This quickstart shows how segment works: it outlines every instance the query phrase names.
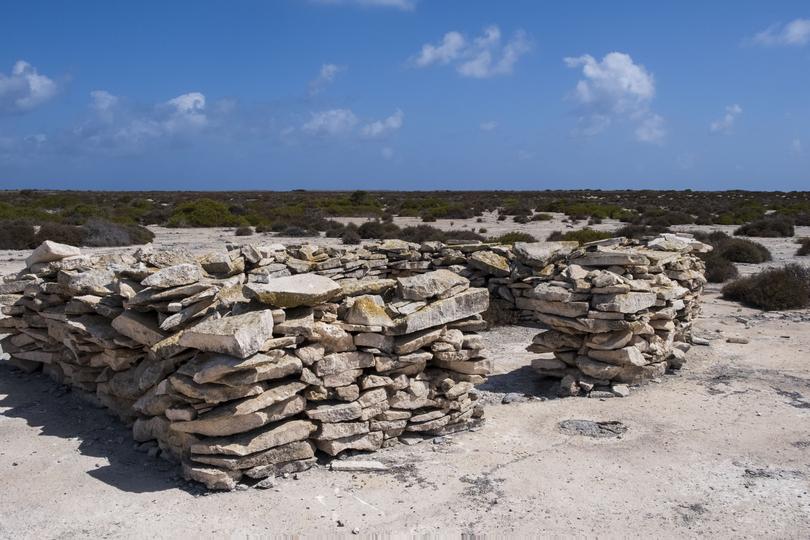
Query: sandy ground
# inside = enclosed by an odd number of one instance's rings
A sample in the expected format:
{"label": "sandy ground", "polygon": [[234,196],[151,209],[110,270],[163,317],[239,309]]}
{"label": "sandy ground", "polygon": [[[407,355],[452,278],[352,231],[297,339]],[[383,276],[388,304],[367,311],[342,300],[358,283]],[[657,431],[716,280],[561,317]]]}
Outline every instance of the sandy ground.
{"label": "sandy ground", "polygon": [[[391,448],[369,456],[392,466],[389,472],[367,473],[334,472],[322,467],[277,482],[274,489],[208,494],[181,479],[176,466],[134,451],[128,428],[48,379],[0,367],[0,475],[5,489],[0,500],[0,537],[252,537],[283,534],[313,536],[370,535],[579,535],[611,537],[644,536],[695,536],[807,538],[810,523],[810,310],[765,314],[719,299],[718,286],[710,286],[694,334],[710,340],[710,345],[691,348],[686,367],[621,399],[554,398],[549,382],[538,379],[528,367],[532,355],[523,351],[535,330],[524,328],[499,328],[485,334],[497,369],[483,389],[487,421],[480,429],[408,447]],[[558,423],[572,419],[621,422],[628,430],[621,436],[597,438],[563,432]],[[198,242],[199,231],[158,231],[160,241]],[[774,252],[779,263],[790,259],[794,248]],[[731,336],[748,337],[748,345],[726,343]],[[501,403],[508,393],[517,393],[512,403]],[[214,233],[228,240],[233,233],[225,230]]]}

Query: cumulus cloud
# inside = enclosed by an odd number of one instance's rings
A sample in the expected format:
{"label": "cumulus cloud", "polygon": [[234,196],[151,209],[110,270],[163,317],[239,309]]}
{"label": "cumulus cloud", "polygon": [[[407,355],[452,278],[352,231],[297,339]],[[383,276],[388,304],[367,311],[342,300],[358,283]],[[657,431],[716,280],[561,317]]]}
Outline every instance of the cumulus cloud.
{"label": "cumulus cloud", "polygon": [[333,109],[312,113],[310,120],[302,125],[301,129],[307,134],[321,136],[328,135],[333,136],[351,132],[359,120],[350,109]]}
{"label": "cumulus cloud", "polygon": [[384,119],[371,122],[362,127],[361,132],[365,137],[374,138],[380,137],[397,130],[403,126],[404,114],[402,110],[397,109],[392,115]]}
{"label": "cumulus cloud", "polygon": [[485,121],[487,122],[482,122],[479,127],[483,131],[492,131],[497,128],[497,123],[494,121]]}
{"label": "cumulus cloud", "polygon": [[726,107],[724,116],[721,119],[711,122],[710,127],[710,131],[713,133],[730,133],[732,130],[737,118],[743,111],[739,105],[735,104]]}
{"label": "cumulus cloud", "polygon": [[309,95],[313,96],[324,90],[327,86],[333,82],[338,73],[346,70],[345,66],[341,66],[334,64],[323,64],[319,72],[318,76],[309,83]]}
{"label": "cumulus cloud", "polygon": [[511,74],[518,59],[531,49],[531,43],[526,33],[521,30],[516,31],[508,42],[502,44],[502,36],[499,26],[493,25],[484,29],[482,34],[470,41],[459,32],[453,31],[446,33],[438,44],[424,44],[419,54],[411,59],[412,64],[420,68],[436,65],[454,64],[456,71],[463,76],[473,78],[489,78],[494,76]]}
{"label": "cumulus cloud", "polygon": [[810,43],[810,19],[804,19],[798,18],[786,24],[775,24],[756,34],[753,39],[754,43],[767,46],[802,46]]}
{"label": "cumulus cloud", "polygon": [[583,79],[579,80],[570,97],[577,103],[581,113],[579,121],[581,134],[594,135],[606,130],[615,120],[625,120],[636,124],[635,135],[638,140],[644,142],[661,142],[666,134],[663,118],[650,110],[650,105],[655,95],[655,81],[653,75],[642,65],[635,63],[630,55],[619,52],[612,52],[605,55],[600,62],[590,55],[563,58],[566,65],[572,68],[582,68]]}
{"label": "cumulus cloud", "polygon": [[405,11],[412,11],[416,6],[418,0],[313,0],[315,2],[313,3],[345,6],[377,7],[382,8],[393,8]]}
{"label": "cumulus cloud", "polygon": [[29,111],[49,101],[57,94],[58,88],[56,83],[47,76],[39,74],[36,68],[27,62],[21,60],[16,62],[12,68],[10,75],[0,74],[0,113],[17,113]]}
{"label": "cumulus cloud", "polygon": [[130,107],[121,98],[103,90],[95,90],[90,93],[90,108],[93,114],[67,133],[61,135],[56,143],[69,149],[76,146],[90,150],[102,150],[117,153],[133,154],[141,151],[147,145],[163,141],[182,139],[202,132],[209,124],[205,95],[199,92],[192,92],[180,95],[163,102],[143,107]]}

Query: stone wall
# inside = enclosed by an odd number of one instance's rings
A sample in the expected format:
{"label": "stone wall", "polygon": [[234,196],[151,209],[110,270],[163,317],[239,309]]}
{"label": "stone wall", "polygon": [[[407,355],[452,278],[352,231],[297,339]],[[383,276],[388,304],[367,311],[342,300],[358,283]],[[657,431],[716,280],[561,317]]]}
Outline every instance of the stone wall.
{"label": "stone wall", "polygon": [[477,334],[490,320],[543,327],[528,349],[541,355],[533,364],[542,375],[560,378],[562,395],[626,394],[624,385],[644,382],[683,360],[676,343],[687,338],[703,284],[702,263],[694,254],[708,248],[690,238],[667,235],[644,243],[616,238],[579,247],[571,243],[518,243],[514,246],[421,244],[392,240],[360,247],[230,245],[220,253],[197,257],[181,250],[159,250],[148,246],[132,253],[88,256],[71,247],[47,242],[29,256],[25,270],[0,282],[0,333],[8,332],[1,345],[18,367],[30,371],[39,369],[102,403],[132,425],[135,439],[182,463],[186,476],[214,488],[232,488],[241,477],[261,478],[310,467],[317,450],[332,456],[348,450],[374,450],[398,441],[464,429],[477,422],[483,412],[472,391],[492,369]]}

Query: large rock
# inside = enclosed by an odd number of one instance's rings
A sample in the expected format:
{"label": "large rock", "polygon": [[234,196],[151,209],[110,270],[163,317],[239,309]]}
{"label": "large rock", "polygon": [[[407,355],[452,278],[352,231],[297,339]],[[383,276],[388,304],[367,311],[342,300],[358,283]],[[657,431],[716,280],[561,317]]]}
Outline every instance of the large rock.
{"label": "large rock", "polygon": [[376,431],[365,434],[358,435],[337,439],[315,441],[318,449],[332,456],[334,456],[346,450],[373,451],[380,449],[384,439],[384,434],[380,431]]}
{"label": "large rock", "polygon": [[148,287],[153,287],[162,289],[192,284],[202,280],[202,272],[200,267],[196,264],[185,263],[161,269],[142,280],[141,285]]}
{"label": "large rock", "polygon": [[640,350],[634,346],[628,346],[619,349],[609,350],[602,350],[592,349],[588,351],[588,356],[599,361],[615,365],[622,366],[630,365],[637,366],[645,366],[647,362]]}
{"label": "large rock", "polygon": [[587,302],[553,301],[541,300],[534,298],[517,297],[516,302],[516,308],[523,310],[527,310],[573,318],[583,316],[587,314],[590,306]]}
{"label": "large rock", "polygon": [[324,376],[331,375],[347,371],[366,368],[374,366],[374,355],[364,352],[353,351],[351,352],[333,353],[325,356],[314,365],[315,373],[319,376]]}
{"label": "large rock", "polygon": [[279,307],[314,306],[331,300],[341,295],[342,289],[338,283],[327,277],[315,274],[299,274],[291,276],[269,279],[267,283],[251,283],[245,286],[249,293],[263,303]]}
{"label": "large rock", "polygon": [[442,269],[417,275],[410,277],[397,278],[399,295],[404,299],[415,300],[424,300],[454,292],[461,292],[469,287],[469,280],[455,273],[448,270]]}
{"label": "large rock", "polygon": [[350,421],[359,418],[362,414],[362,408],[360,404],[355,401],[347,403],[327,404],[321,405],[311,408],[306,411],[306,416],[310,419],[329,423]]}
{"label": "large rock", "polygon": [[124,312],[112,321],[112,327],[121,334],[137,342],[150,347],[163,340],[166,336],[159,328],[155,317],[153,313],[143,313],[128,310]]}
{"label": "large rock", "polygon": [[269,428],[264,428],[232,437],[207,439],[192,445],[190,450],[194,454],[220,454],[238,456],[244,456],[293,442],[307,439],[316,429],[316,424],[307,420],[290,420],[279,424],[275,424]]}
{"label": "large rock", "polygon": [[182,468],[184,477],[188,480],[192,480],[204,484],[208,489],[229,491],[234,490],[241,475],[239,471],[228,471],[213,467],[204,467],[184,462]]}
{"label": "large rock", "polygon": [[584,374],[596,379],[605,380],[609,380],[614,378],[622,371],[622,367],[594,360],[584,356],[578,356],[576,359],[576,365]]}
{"label": "large rock", "polygon": [[516,242],[513,247],[513,252],[519,261],[529,266],[536,267],[544,267],[553,259],[558,256],[569,252],[578,246],[577,242],[566,242],[536,242],[532,243],[522,242]]}
{"label": "large rock", "polygon": [[469,264],[473,267],[478,269],[488,274],[498,277],[504,277],[509,275],[510,271],[509,261],[506,258],[491,251],[482,250],[473,253],[469,259]]}
{"label": "large rock", "polygon": [[386,312],[385,308],[377,303],[373,296],[359,296],[349,309],[345,317],[346,323],[370,326],[381,326],[386,328],[394,325],[393,321]]}
{"label": "large rock", "polygon": [[656,293],[649,292],[630,292],[619,294],[597,294],[592,296],[591,304],[597,311],[606,311],[632,314],[651,307],[655,305],[657,296]]}
{"label": "large rock", "polygon": [[396,338],[394,345],[394,352],[399,355],[406,355],[426,346],[431,344],[440,338],[444,332],[445,328],[436,328],[415,332]]}
{"label": "large rock", "polygon": [[628,251],[615,251],[605,250],[601,251],[585,252],[576,256],[572,256],[572,261],[581,266],[620,266],[643,265],[648,265],[650,262],[646,256]]}
{"label": "large rock", "polygon": [[26,267],[30,267],[37,263],[45,263],[60,260],[69,257],[81,255],[80,248],[47,240],[46,240],[36,248],[26,259]]}
{"label": "large rock", "polygon": [[408,334],[462,319],[486,311],[489,305],[489,294],[486,289],[474,288],[465,291],[452,297],[434,302],[421,309],[398,320],[392,332],[396,335]]}
{"label": "large rock", "polygon": [[273,318],[272,311],[268,309],[219,319],[210,319],[185,330],[179,341],[181,346],[211,352],[216,352],[241,358],[246,358],[259,351],[267,339],[271,338],[273,333]]}
{"label": "large rock", "polygon": [[[280,397],[281,393],[269,390],[253,398],[248,398],[234,405],[228,404],[216,408],[198,419],[181,422],[175,422],[171,424],[171,429],[188,433],[195,433],[207,436],[227,436],[245,432],[288,418],[301,412],[306,408],[306,400],[303,396],[295,395],[289,398],[290,391],[296,387],[288,386],[284,388],[284,395],[288,396],[286,400],[274,402],[270,399],[265,399],[270,405],[262,409],[252,410],[266,393],[274,393],[273,399]],[[240,411],[240,407],[247,409],[247,413]],[[301,390],[306,386],[298,382]]]}
{"label": "large rock", "polygon": [[240,457],[235,457],[204,455],[191,455],[192,461],[213,465],[231,471],[242,470],[256,467],[260,467],[309,459],[314,456],[314,445],[308,441],[296,441],[291,443],[271,448],[267,450],[246,456]]}

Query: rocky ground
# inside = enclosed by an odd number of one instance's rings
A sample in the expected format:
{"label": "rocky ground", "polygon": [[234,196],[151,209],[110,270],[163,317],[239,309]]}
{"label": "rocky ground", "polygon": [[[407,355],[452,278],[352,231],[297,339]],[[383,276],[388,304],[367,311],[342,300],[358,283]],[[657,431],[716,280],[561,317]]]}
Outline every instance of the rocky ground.
{"label": "rocky ground", "polygon": [[[689,350],[686,367],[621,399],[554,398],[549,383],[538,379],[528,367],[532,355],[524,351],[535,330],[523,328],[498,328],[485,335],[497,371],[483,388],[487,421],[482,428],[410,447],[402,445],[368,456],[390,467],[381,472],[338,472],[322,467],[277,482],[270,489],[208,494],[182,480],[175,466],[134,450],[128,430],[102,410],[92,408],[49,380],[0,367],[0,467],[5,489],[0,501],[0,537],[120,537],[255,536],[276,533],[315,535],[430,534],[661,536],[806,537],[810,522],[810,311],[760,313],[720,299],[718,286],[710,286],[694,334],[709,343]],[[184,243],[209,251],[232,237],[232,231],[158,231],[158,241]],[[780,263],[792,259],[794,248],[787,240],[765,241]],[[1,273],[20,268],[18,252],[3,252]]]}

